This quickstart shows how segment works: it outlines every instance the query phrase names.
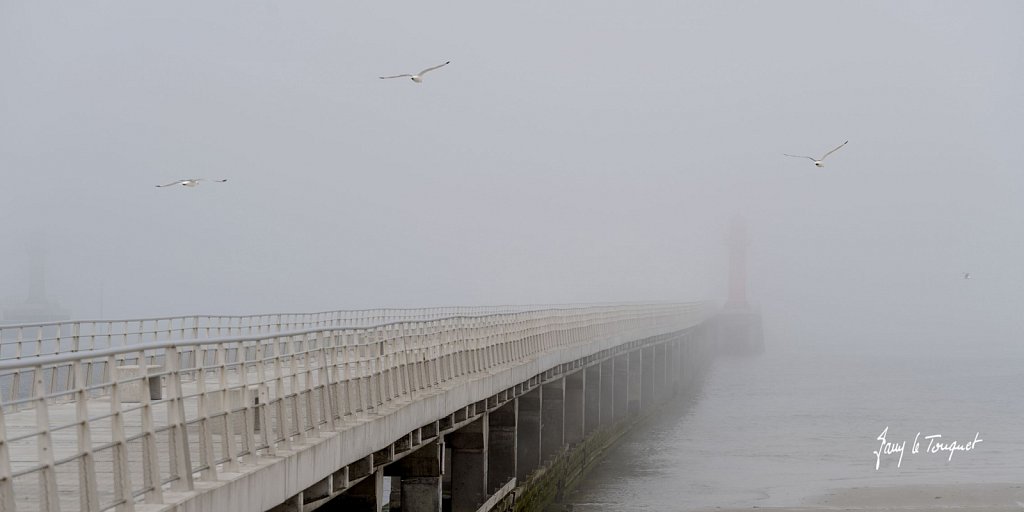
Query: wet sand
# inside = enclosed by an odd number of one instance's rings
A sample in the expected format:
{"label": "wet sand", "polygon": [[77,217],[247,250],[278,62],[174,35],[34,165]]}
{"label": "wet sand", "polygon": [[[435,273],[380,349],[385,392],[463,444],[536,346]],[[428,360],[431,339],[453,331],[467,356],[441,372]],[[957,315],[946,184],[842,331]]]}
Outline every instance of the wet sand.
{"label": "wet sand", "polygon": [[987,512],[1005,511],[1024,512],[1024,484],[1018,483],[995,484],[922,485],[890,487],[865,487],[834,490],[824,495],[808,498],[801,507],[702,508],[698,512],[732,512],[736,511],[805,512],[815,510],[863,511],[868,512],[897,511],[944,511],[957,510]]}

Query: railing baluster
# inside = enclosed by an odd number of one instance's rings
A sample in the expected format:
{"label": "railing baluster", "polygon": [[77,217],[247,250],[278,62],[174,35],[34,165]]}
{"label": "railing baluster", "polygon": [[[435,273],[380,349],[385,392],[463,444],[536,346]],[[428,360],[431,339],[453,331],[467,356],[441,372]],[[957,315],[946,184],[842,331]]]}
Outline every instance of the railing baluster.
{"label": "railing baluster", "polygon": [[187,429],[184,401],[182,394],[182,381],[180,369],[180,354],[176,346],[172,346],[166,349],[167,382],[168,394],[169,452],[172,474],[175,479],[172,483],[172,489],[176,491],[192,491],[194,487],[190,448]]}
{"label": "railing baluster", "polygon": [[53,452],[53,444],[44,379],[43,365],[36,365],[33,370],[33,393],[35,404],[36,425],[40,429],[37,435],[37,457],[43,468],[39,471],[39,488],[40,508],[45,512],[59,512],[60,508],[57,486],[55,460]]}
{"label": "railing baluster", "polygon": [[73,382],[76,390],[74,395],[76,403],[76,433],[79,461],[79,489],[81,510],[90,512],[99,511],[98,489],[89,423],[88,398],[85,388],[86,376],[81,360],[77,360],[72,363]]}
{"label": "railing baluster", "polygon": [[10,460],[10,453],[6,427],[5,413],[2,400],[0,400],[0,512],[16,512],[15,495],[15,491]]}
{"label": "railing baluster", "polygon": [[[215,406],[207,390],[206,375],[207,371],[203,364],[196,363],[195,379],[198,396],[198,418],[200,466],[204,468],[200,472],[200,477],[205,481],[217,481],[217,471],[213,446],[213,437],[211,421],[211,410]],[[224,398],[212,415],[216,416],[228,409],[229,398],[219,390],[213,391]],[[195,347],[194,353],[204,354],[196,357],[201,363],[205,363],[205,350],[200,351],[200,347]]]}

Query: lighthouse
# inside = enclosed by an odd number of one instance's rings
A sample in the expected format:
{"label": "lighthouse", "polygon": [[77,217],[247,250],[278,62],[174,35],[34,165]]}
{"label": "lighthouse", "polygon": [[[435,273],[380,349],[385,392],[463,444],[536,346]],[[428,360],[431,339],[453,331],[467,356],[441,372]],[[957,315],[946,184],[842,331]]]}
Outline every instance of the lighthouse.
{"label": "lighthouse", "polygon": [[729,268],[729,283],[728,298],[726,302],[726,308],[749,308],[747,301],[747,281],[746,266],[748,242],[745,221],[740,217],[733,217],[731,224],[728,242],[730,263]]}
{"label": "lighthouse", "polygon": [[746,223],[742,218],[737,216],[732,219],[728,235],[729,267],[728,298],[714,322],[716,328],[720,350],[724,353],[741,355],[758,354],[764,351],[761,316],[759,310],[748,301],[747,288],[747,253],[749,246]]}

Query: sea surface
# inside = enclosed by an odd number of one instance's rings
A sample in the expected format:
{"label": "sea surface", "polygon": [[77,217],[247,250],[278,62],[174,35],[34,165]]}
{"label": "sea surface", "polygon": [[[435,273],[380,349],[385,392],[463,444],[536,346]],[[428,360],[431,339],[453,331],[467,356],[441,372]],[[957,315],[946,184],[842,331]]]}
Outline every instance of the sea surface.
{"label": "sea surface", "polygon": [[[799,506],[807,499],[841,489],[928,484],[948,485],[979,483],[1024,483],[1024,351],[996,353],[963,350],[900,355],[872,354],[838,354],[820,350],[773,350],[757,358],[717,360],[698,392],[665,405],[659,414],[624,436],[566,500],[575,512],[639,510],[683,511],[719,507],[737,508]],[[937,433],[943,442],[955,441],[961,446],[980,438],[969,451],[927,453],[928,437]],[[905,444],[902,462],[898,453],[876,457],[882,442],[877,439],[887,427],[886,441]],[[911,453],[916,435],[919,443],[918,453]]]}

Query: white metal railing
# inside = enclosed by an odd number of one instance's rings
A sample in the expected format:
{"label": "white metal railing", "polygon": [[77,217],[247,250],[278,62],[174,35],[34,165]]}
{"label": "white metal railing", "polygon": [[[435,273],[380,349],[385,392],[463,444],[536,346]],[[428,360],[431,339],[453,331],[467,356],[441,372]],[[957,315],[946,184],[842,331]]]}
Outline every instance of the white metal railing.
{"label": "white metal railing", "polygon": [[234,316],[228,315],[195,315],[114,320],[74,320],[26,324],[0,324],[0,360],[35,356],[170,340],[257,335],[267,333],[327,327],[365,327],[403,321],[419,321],[458,316],[474,316],[556,308],[580,308],[599,304],[575,305],[530,305],[456,306],[425,308],[382,308],[355,310],[341,310],[312,313],[278,313]]}
{"label": "white metal railing", "polygon": [[338,325],[345,315],[322,318],[313,314],[293,323],[253,322],[273,328],[223,336],[206,332],[188,337],[78,347],[73,351],[0,360],[0,426],[0,511],[133,510],[136,503],[164,503],[164,491],[194,491],[196,480],[217,480],[217,473],[245,471],[264,457],[322,432],[343,430],[346,421],[413,400],[425,391],[501,367],[527,361],[544,351],[566,346],[605,340],[628,341],[679,330],[700,323],[708,313],[705,303],[578,306],[551,308],[515,307],[473,315],[444,316],[442,311],[402,311],[425,318],[374,324],[361,315],[354,325]]}

